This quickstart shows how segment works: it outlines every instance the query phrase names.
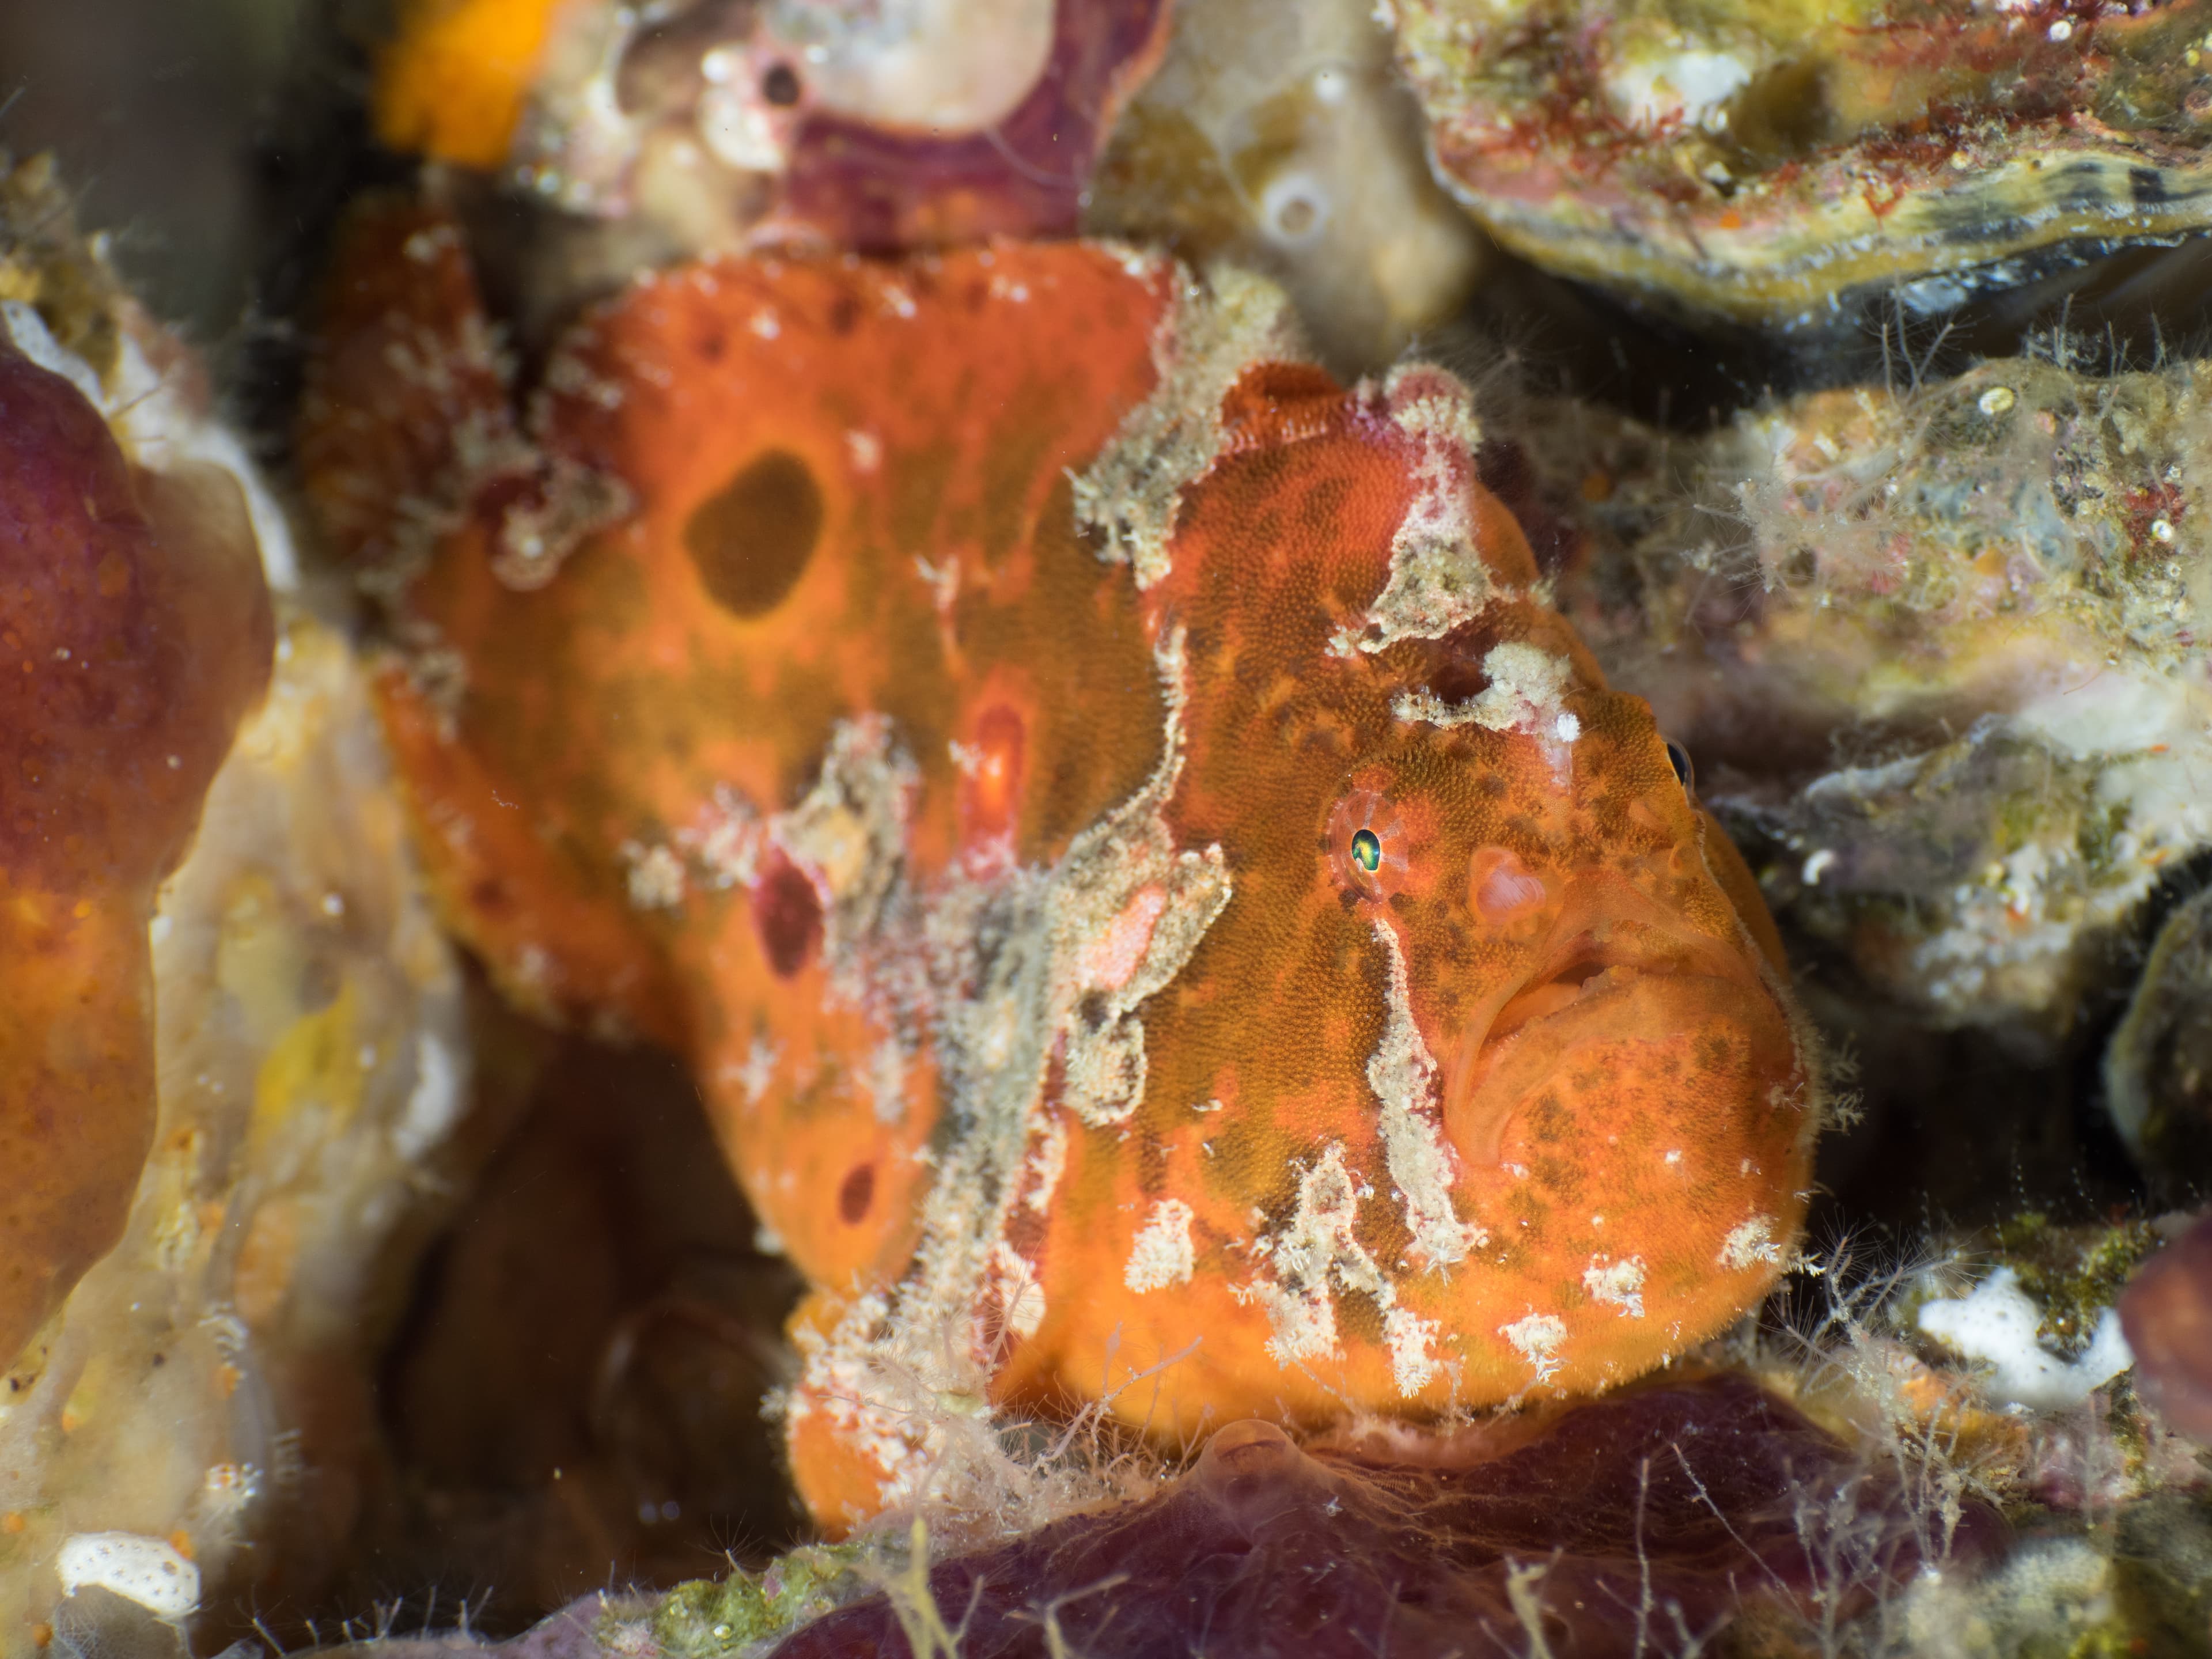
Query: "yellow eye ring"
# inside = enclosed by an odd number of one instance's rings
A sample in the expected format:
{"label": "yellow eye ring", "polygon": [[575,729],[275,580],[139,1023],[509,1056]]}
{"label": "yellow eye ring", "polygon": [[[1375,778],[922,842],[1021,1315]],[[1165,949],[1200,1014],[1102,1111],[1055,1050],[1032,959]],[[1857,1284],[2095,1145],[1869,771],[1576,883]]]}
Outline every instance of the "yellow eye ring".
{"label": "yellow eye ring", "polygon": [[1372,830],[1362,829],[1352,836],[1350,848],[1352,860],[1362,871],[1370,875],[1375,874],[1380,867],[1382,854],[1381,841]]}

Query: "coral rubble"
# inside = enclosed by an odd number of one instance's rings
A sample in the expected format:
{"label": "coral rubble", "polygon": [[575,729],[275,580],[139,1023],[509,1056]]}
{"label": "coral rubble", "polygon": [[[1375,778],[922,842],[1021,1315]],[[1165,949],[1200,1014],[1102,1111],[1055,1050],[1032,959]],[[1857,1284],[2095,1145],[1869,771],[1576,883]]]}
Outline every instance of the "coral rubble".
{"label": "coral rubble", "polygon": [[2199,619],[2212,578],[2204,515],[2203,366],[2191,362],[2103,378],[2042,356],[1991,361],[1955,380],[1806,394],[1748,412],[1704,438],[1682,438],[1582,406],[1539,406],[1515,427],[1528,512],[1567,608],[1617,681],[1651,699],[1662,727],[1695,755],[1705,796],[1753,848],[1769,899],[1808,935],[1841,947],[1867,983],[1930,1023],[2064,1031],[2123,927],[2162,877],[2212,839],[2212,809],[2192,781],[2212,761]]}

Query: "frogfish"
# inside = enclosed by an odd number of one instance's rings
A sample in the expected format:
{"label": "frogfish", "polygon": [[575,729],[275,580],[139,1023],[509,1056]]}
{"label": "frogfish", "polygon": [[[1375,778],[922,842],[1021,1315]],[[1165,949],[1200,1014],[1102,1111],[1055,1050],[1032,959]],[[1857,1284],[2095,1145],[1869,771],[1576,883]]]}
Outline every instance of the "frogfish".
{"label": "frogfish", "polygon": [[1818,1071],[1759,891],[1639,698],[1618,693],[1547,598],[1521,528],[1476,479],[1469,394],[1449,373],[1414,363],[1348,389],[1304,356],[1284,296],[1259,278],[1109,245],[1003,245],[932,256],[713,258],[652,271],[577,317],[520,385],[489,333],[461,236],[430,207],[395,203],[358,215],[342,241],[302,420],[302,474],[331,542],[388,596],[395,645],[380,706],[449,921],[526,1010],[686,1055],[744,1194],[811,1288],[789,1323],[799,1364],[781,1417],[800,1494],[833,1532],[921,1491],[947,1409],[1103,1410],[1168,1439],[1248,1416],[1305,1429],[1361,1417],[1427,1422],[1498,1403],[1605,1390],[1705,1341],[1762,1297],[1795,1249],[1820,1115]]}

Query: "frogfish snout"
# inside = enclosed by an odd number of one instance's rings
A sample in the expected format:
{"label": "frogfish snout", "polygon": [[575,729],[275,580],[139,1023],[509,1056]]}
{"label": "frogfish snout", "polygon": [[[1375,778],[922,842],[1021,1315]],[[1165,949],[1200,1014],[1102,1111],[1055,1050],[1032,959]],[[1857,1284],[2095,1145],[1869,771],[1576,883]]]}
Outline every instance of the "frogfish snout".
{"label": "frogfish snout", "polygon": [[1788,1020],[1760,970],[1762,958],[1741,939],[1725,939],[1666,908],[1620,877],[1598,874],[1578,882],[1528,957],[1526,972],[1506,980],[1468,1019],[1444,1077],[1446,1128],[1460,1156],[1477,1170],[1498,1164],[1516,1121],[1551,1109],[1590,1071],[1594,1054],[1614,1055],[1610,1079],[1639,1095],[1638,1111],[1662,1120],[1707,1121],[1732,1111],[1754,1115],[1754,1103],[1795,1077],[1800,1063]]}

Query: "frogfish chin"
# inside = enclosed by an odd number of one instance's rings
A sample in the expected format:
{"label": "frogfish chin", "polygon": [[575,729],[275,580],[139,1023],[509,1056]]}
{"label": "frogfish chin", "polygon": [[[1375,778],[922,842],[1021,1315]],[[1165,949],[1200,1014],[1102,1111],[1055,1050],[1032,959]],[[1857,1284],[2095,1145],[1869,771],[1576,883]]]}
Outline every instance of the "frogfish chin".
{"label": "frogfish chin", "polygon": [[721,259],[662,270],[584,315],[552,351],[526,406],[489,352],[459,237],[423,209],[389,206],[356,222],[331,304],[301,451],[330,533],[398,594],[383,709],[447,912],[514,999],[545,1014],[650,1036],[687,1054],[747,1195],[813,1288],[791,1323],[802,1367],[781,1413],[802,1493],[832,1530],[920,1494],[949,1442],[992,1406],[1063,1412],[1089,1404],[1165,1437],[1250,1416],[1297,1428],[1363,1414],[1410,1419],[1620,1383],[1706,1339],[1759,1300],[1794,1249],[1820,1109],[1772,927],[1747,870],[1685,783],[1644,702],[1615,692],[1543,592],[1521,529],[1473,476],[1477,428],[1462,386],[1425,365],[1346,390],[1302,357],[1282,295],[1260,280],[1095,245],[1015,246],[905,261]]}

